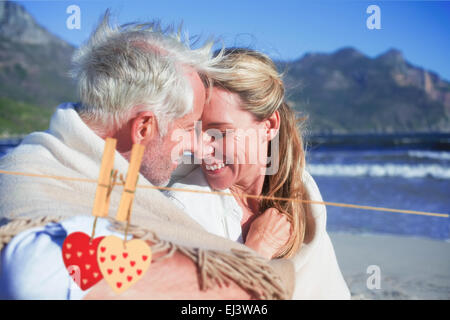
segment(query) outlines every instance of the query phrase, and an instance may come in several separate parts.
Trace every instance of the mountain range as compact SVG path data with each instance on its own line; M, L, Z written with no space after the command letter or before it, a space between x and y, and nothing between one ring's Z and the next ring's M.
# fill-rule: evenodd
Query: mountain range
M287 101L301 114L307 116L306 129L309 133L334 134L438 132L450 132L450 83L435 73L413 65L405 59L401 51L392 49L374 58L368 57L354 48L348 47L332 53L309 53L294 61L277 61L277 66L284 74ZM71 57L76 48L47 31L18 3L7 1L0 1L0 135L24 134L36 130L45 130L53 110L59 103L67 101L76 101L75 85L68 75Z
M369 57L349 46L330 54L320 53L308 53L296 61L278 63L279 69L286 73L284 80L287 88L287 99L295 108L309 117L309 127L313 132L330 133L400 133L423 132L450 132L450 83L440 78L438 74L413 65L407 61L399 50L392 49L374 58Z

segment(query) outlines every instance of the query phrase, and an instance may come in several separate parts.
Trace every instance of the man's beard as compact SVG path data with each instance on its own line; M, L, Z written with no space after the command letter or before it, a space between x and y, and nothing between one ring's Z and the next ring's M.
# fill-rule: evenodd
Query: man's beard
M156 141L152 141L146 148L140 170L141 174L155 186L165 186L169 183L172 171L172 163L170 158L170 154L164 154L164 143L162 137L157 137Z

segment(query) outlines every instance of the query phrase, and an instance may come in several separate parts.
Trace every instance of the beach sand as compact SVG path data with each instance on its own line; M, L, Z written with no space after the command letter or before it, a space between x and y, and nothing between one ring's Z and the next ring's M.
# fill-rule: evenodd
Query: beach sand
M450 242L421 238L384 235L336 233L328 232L333 243L340 268L352 294L352 299L443 299L450 300ZM367 270L370 265L379 266L380 282L380 289L368 289L367 282L370 277L369 285L376 286L374 271Z

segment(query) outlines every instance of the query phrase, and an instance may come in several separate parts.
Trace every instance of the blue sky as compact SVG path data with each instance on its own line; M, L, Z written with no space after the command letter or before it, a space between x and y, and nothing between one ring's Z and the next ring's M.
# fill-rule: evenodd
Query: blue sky
M110 7L118 23L135 21L148 21L156 18L161 20L163 24L177 24L182 21L186 30L192 35L211 36L218 38L227 46L245 46L265 52L275 59L290 60L298 58L307 52L331 52L346 46L351 46L372 57L376 56L392 48L398 48L411 63L436 72L445 79L450 80L450 1L365 1L281 0L277 1L255 0L229 0L225 1L205 0L178 1L148 0L94 0L70 1L62 0L44 1L19 1L35 18L42 25L55 34L75 45L79 45L87 39L100 17ZM366 20L369 16L365 9L372 4L379 5L381 12L381 30L369 30L366 26ZM81 28L71 30L66 27L66 21L69 16L65 9L72 4L79 5L81 12Z

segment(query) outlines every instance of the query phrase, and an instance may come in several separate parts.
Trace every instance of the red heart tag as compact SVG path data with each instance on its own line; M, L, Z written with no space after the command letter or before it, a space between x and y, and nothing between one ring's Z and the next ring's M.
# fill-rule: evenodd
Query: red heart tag
M83 291L90 288L102 279L103 277L100 271L97 260L97 246L104 237L100 237L94 238L90 243L90 236L82 232L75 232L68 235L65 239L62 249L63 260L66 267L73 279Z

